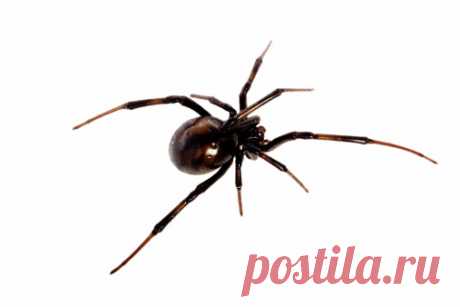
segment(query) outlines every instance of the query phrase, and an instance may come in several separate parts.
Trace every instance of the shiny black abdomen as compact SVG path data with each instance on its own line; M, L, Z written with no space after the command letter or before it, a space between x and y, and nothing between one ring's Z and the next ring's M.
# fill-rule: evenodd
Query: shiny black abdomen
M212 116L205 116L192 119L187 121L178 128L172 137L169 148L170 157L175 166L180 170L186 173L193 174L204 174L220 167L234 155L237 144L237 138L235 134L226 135L221 133L222 121Z

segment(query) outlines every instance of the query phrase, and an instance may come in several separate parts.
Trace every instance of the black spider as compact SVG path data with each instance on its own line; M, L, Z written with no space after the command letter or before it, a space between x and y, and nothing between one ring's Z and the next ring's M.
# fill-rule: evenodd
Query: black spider
M210 96L198 95L190 95L194 98L207 100L211 103L223 109L229 113L229 118L223 121L213 116L193 100L185 96L172 96L128 102L100 114L74 127L76 129L104 116L122 109L134 109L142 107L163 104L178 103L195 111L200 116L187 121L177 129L170 142L169 150L171 159L178 169L189 174L203 174L218 169L212 176L200 184L183 200L157 224L148 236L121 264L111 271L111 274L116 272L137 254L154 236L162 231L177 214L199 195L205 191L226 173L235 159L236 165L236 183L240 216L243 214L241 195L242 180L241 175L241 168L244 155L250 159L261 158L279 170L289 175L308 193L307 189L303 184L285 165L265 153L270 151L286 142L298 139L310 139L348 142L360 144L375 144L388 146L401 149L417 155L435 163L432 159L415 150L395 144L371 139L366 137L305 132L293 132L282 135L270 141L264 138L265 127L258 125L261 119L257 116L247 117L259 108L286 92L310 91L313 89L303 88L279 88L247 107L247 94L262 62L264 56L270 46L271 42L256 60L247 81L240 92L239 99L240 111L238 112L230 105Z

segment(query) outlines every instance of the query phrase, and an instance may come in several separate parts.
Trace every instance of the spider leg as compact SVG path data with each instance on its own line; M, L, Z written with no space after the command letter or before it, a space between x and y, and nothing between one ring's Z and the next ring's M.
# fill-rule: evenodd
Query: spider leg
M243 150L238 150L238 151L235 156L235 184L237 191L238 203L240 216L243 216L243 212L242 197L241 193L242 183L241 169L244 156Z
M290 171L288 169L284 164L278 161L266 154L260 149L252 145L248 144L244 146L248 149L248 150L264 160L275 167L279 170L286 173L287 174L301 186L304 191L308 193L309 192L308 190L302 182Z
M109 273L112 274L116 272L130 261L151 239L165 228L183 209L197 197L204 192L224 175L231 165L233 161L233 159L224 164L220 169L209 178L200 184L184 199L171 211L159 222L156 224L152 231L136 249L124 260L115 268Z
M291 132L286 134L282 135L263 145L261 147L263 151L270 151L283 144L287 142L292 141L298 139L308 139L325 140L332 141L347 142L361 144L374 144L386 146L395 148L403 150L409 152L427 160L437 165L436 161L413 149L396 144L376 140L361 136L338 135L334 134L324 134L308 132Z
M265 55L269 48L271 44L271 40L261 55L256 59L248 79L241 90L239 97L240 111L245 109L247 106L247 94L253 82L262 63L264 55Z
M142 107L149 106L164 104L179 103L184 106L191 109L197 113L202 116L208 116L211 114L191 99L185 96L169 96L162 98L157 98L141 100L128 102L108 110L93 117L77 125L73 128L74 130L79 128L92 122L100 118L120 110L124 109L128 109L130 110Z
M237 113L235 109L230 105L221 101L216 98L212 96L199 95L195 94L191 94L191 97L194 98L207 100L211 103L223 109L229 113L230 118L233 118L236 114Z
M247 116L256 110L269 102L274 99L280 96L282 93L287 92L314 91L310 88L278 88L273 91L264 97L248 107L243 110L241 110L237 116L237 120Z

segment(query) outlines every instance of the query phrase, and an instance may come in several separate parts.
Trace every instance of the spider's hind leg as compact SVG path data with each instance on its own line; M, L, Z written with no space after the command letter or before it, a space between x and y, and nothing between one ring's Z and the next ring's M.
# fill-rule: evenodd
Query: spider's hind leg
M116 272L129 262L150 240L164 229L183 209L197 197L204 192L224 175L231 165L234 159L227 162L215 173L209 178L200 184L183 200L171 211L159 222L157 223L152 231L136 249L123 261L115 268L110 272L112 274Z
M194 101L186 96L179 96L168 96L163 98L143 99L145 100L132 101L122 104L97 115L73 127L74 130L86 125L98 119L120 110L126 109L130 110L135 109L142 107L164 104L178 103L185 107L189 108L197 113L201 116L208 116L211 114Z

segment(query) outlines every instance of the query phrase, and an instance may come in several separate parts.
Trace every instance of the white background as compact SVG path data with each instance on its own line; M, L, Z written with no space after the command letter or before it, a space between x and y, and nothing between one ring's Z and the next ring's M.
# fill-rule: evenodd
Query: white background
M213 1L125 1L2 1L0 5L0 126L1 136L0 167L0 306L182 306L289 305L366 306L458 304L459 250L458 245L459 111L459 9L454 1L284 1L276 4L265 1L232 1L224 4ZM74 132L70 128L78 122L125 101L176 94L198 93L216 96L237 106L237 96L255 60L269 40L274 40L248 97L251 102L278 87L314 87L314 93L288 93L258 111L269 138L294 130L365 135L414 147L440 161L438 167L411 154L389 148L317 141L299 141L280 148L272 155L287 164L312 191L307 196L291 179L261 161L244 161L244 219L238 216L233 170L190 205L123 270L112 276L107 273L133 249L171 208L207 176L191 176L178 172L168 159L168 142L175 129L195 113L176 105L120 112ZM240 298L248 255L252 253L274 257L288 254L294 261L299 255L314 254L319 247L330 249L335 243L344 248L356 244L358 255L384 255L384 268L393 269L393 261L399 256L441 256L438 285L417 285L409 273L401 285L295 285L291 281L277 287L268 282L253 287L249 297ZM203 102L204 106L222 118L227 114Z

